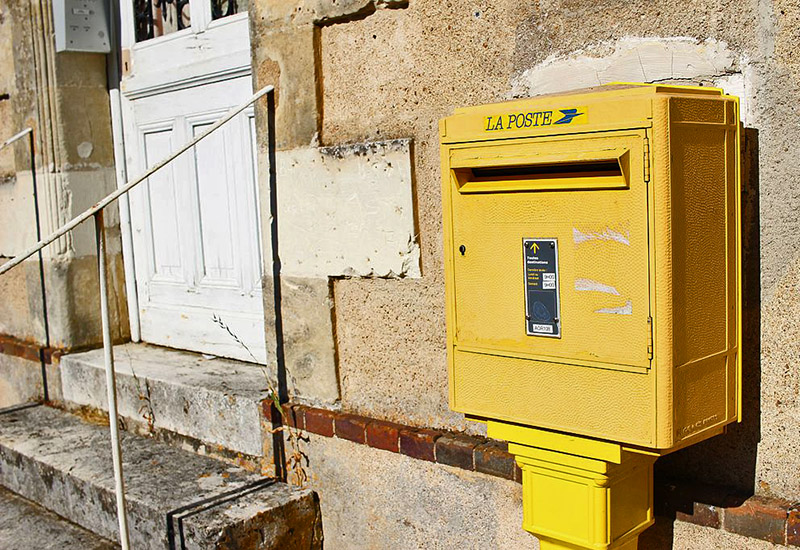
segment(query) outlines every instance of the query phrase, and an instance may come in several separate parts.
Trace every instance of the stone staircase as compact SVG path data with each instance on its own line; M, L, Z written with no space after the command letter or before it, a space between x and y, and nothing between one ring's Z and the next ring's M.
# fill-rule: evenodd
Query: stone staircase
M132 344L115 347L121 422L129 429L121 433L131 545L132 549L313 549L322 547L321 521L317 497L312 491L294 488L261 475L270 469L271 453L262 406L266 395L264 374L255 366L144 345ZM0 485L96 536L104 543L118 540L116 510L108 428L97 412L106 409L102 351L93 351L62 357L60 372L64 411L39 404L0 410ZM13 537L3 532L0 515L0 536ZM20 541L27 534L20 530Z

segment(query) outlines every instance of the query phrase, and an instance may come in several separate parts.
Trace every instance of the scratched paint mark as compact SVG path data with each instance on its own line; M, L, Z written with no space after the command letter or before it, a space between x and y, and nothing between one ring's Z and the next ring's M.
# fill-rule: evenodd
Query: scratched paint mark
M632 315L632 301L628 300L624 306L617 307L603 308L595 310L595 313L608 314L628 315Z
M627 235L607 227L602 233L595 232L585 233L576 228L573 228L573 239L576 244L580 244L594 240L616 242L630 246L629 233Z
M589 291L600 292L618 296L620 295L619 291L613 286L589 279L579 278L575 279L574 288L578 291Z

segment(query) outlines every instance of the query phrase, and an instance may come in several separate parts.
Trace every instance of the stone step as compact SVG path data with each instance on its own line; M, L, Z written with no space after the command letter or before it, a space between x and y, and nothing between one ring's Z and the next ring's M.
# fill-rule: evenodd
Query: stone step
M132 549L256 549L321 548L321 523L316 496L312 491L296 489L227 463L174 447L153 439L122 432L122 448ZM43 406L29 406L0 412L0 484L78 525L111 540L118 540L110 439L107 426L88 423L66 412Z
M19 550L59 550L70 549L93 550L114 550L120 548L116 544L69 522L36 504L0 486L0 548Z
M126 344L113 347L117 377L118 408L126 428L142 435L151 435L200 453L232 460L241 464L252 463L271 471L271 438L261 405L268 395L265 374L259 365L145 344ZM63 356L59 365L64 404L69 409L89 408L108 411L103 350L99 349Z

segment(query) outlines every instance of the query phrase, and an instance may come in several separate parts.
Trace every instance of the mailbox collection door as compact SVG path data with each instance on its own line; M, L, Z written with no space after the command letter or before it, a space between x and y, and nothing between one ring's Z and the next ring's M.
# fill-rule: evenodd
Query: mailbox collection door
M644 179L644 130L630 130L566 138L555 136L508 141L490 146L468 144L450 149L452 167L453 273L456 330L454 344L458 350L642 372L650 367L649 355L651 302L649 264L648 186ZM555 254L532 255L532 247L551 246Z

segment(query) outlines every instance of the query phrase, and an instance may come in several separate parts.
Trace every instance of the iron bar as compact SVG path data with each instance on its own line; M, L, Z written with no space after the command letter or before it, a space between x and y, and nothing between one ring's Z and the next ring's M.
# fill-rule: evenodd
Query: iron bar
M270 227L271 249L272 255L273 299L276 346L276 368L278 400L281 406L289 401L286 365L282 309L281 266L279 250L278 215L279 208L277 184L276 144L275 119L275 94L271 91L267 97L268 106L267 113L268 139ZM283 432L279 428L283 422L281 413L272 405L271 410L271 420L273 424L273 451L276 477L285 482L288 477L284 437Z
M94 214L101 310L103 349L106 374L107 394L113 465L115 481L115 490L121 549L126 550L130 549L122 460L119 432L119 423L116 393L116 385L113 354L113 343L111 335L108 300L106 254L105 232L103 211L99 210Z
M143 174L108 195L93 206L74 218L72 220L9 261L0 266L0 275L6 272L54 241L67 233L109 205L153 174L190 149L202 140L243 111L255 101L274 89L273 85L268 85L258 91L245 102L230 111L210 127L207 131L185 144L177 151L154 165Z
M40 348L39 353L41 369L43 396L43 402L49 401L49 393L47 375L47 367L46 354L50 347L50 334L45 275L43 254L41 248L38 252L38 261L40 284L40 290L42 302L42 313L44 336L44 347ZM33 130L28 132L29 142L30 166L31 171L34 205L36 236L37 240L41 240L41 225L39 207L38 191L35 156L35 143Z

